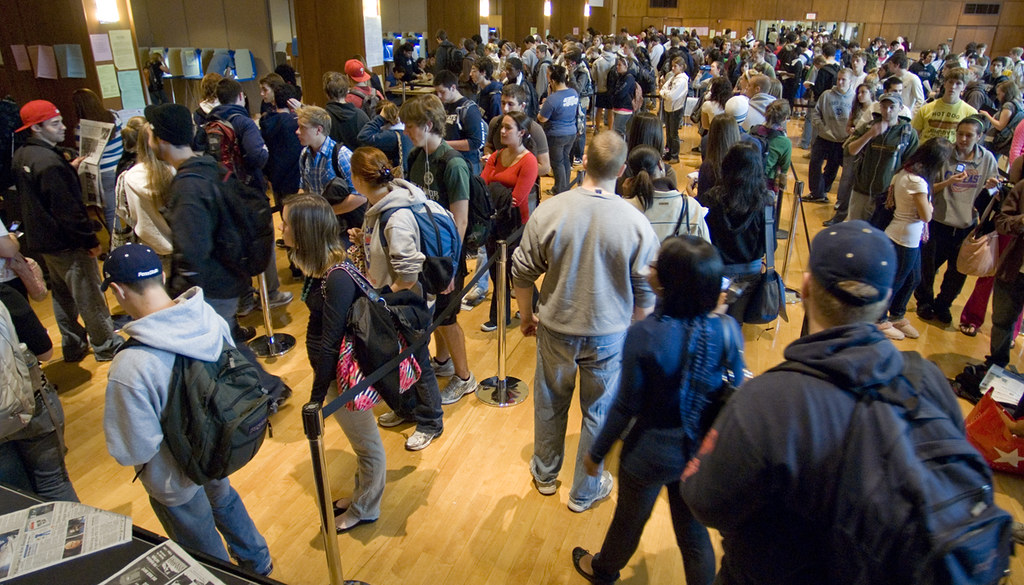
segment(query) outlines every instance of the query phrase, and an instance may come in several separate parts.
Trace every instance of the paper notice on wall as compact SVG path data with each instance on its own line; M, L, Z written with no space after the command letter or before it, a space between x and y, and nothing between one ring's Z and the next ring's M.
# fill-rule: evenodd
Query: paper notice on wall
M27 47L34 72L35 78L50 79L58 79L57 66L54 51L52 46L44 45L34 45Z
M538 31L537 27L530 27L530 34L532 35L536 35Z
M115 67L111 64L104 64L96 67L100 85L101 95L104 99L119 97L120 93Z
M112 54L108 36L105 34L90 34L90 40L93 53L94 61L98 62L114 60Z
M20 71L24 71L31 70L32 68L28 53L25 45L13 45L11 46L17 69Z
M707 37L709 34L709 27L696 27L697 35L703 37Z
M64 78L86 78L86 72L81 45L75 44L62 44L53 46L60 74Z
M364 16L364 34L366 62L369 67L378 67L384 65L383 43L381 19L380 16Z
M604 0L590 0L589 3L591 7L603 7L604 5Z
M125 29L123 30L113 30L109 31L110 46L112 50L114 63L118 70L122 70L137 69L134 46L130 30Z
M580 30L579 27L573 27L573 33L571 33L575 36L577 36L580 34Z
M117 74L118 81L120 88L123 108L129 109L145 107L145 99L141 82L141 78L138 70L131 70L127 71L119 71Z

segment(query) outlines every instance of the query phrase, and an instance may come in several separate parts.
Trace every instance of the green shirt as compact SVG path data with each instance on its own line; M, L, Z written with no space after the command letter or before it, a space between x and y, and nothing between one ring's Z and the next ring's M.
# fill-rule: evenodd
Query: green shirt
M409 181L423 188L428 198L436 201L449 210L454 202L470 199L469 185L470 177L469 168L462 156L443 140L437 149L427 157L424 150L416 147L410 155ZM446 165L443 159L447 159Z

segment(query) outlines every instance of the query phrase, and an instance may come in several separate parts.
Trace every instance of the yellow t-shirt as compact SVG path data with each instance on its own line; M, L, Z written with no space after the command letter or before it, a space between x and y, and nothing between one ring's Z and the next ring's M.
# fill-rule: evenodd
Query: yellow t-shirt
M912 121L912 126L919 134L919 139L922 143L927 140L936 137L944 137L953 143L956 139L956 128L959 122L969 116L977 114L977 110L966 102L961 100L951 105L942 100L938 99L919 108Z

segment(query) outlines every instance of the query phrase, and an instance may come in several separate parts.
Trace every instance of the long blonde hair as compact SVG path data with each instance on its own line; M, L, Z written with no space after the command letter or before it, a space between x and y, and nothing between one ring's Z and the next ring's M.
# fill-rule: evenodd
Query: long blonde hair
M171 166L159 159L151 144L151 139L153 134L151 125L147 123L139 129L136 147L137 151L137 164L142 164L147 173L147 180L154 200L160 209L166 206L171 182L174 177Z

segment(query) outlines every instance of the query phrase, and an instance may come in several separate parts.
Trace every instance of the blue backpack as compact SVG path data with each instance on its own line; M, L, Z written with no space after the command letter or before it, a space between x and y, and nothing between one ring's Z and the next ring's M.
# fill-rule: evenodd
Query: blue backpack
M461 252L461 241L452 215L433 200L406 207L391 208L382 214L379 224L380 241L386 251L388 247L385 234L387 223L393 214L400 209L408 209L413 212L420 234L420 249L425 258L419 279L427 293L438 294L445 290L451 283L457 271Z

